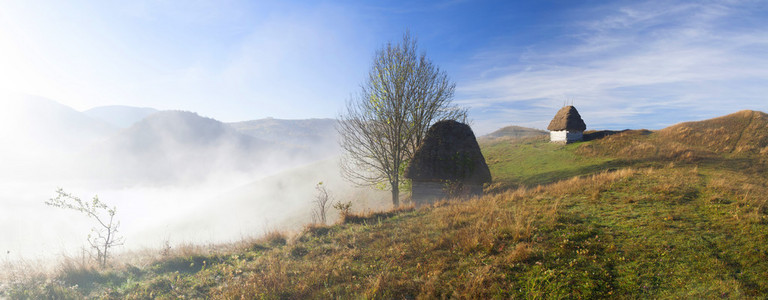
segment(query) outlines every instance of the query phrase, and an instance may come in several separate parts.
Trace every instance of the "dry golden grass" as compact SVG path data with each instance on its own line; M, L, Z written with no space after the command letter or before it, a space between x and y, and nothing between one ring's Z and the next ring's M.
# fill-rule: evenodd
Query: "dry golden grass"
M707 187L710 192L708 196L709 201L716 204L725 204L736 203L737 207L732 210L730 214L735 220L741 220L753 223L768 223L768 188L765 184L763 178L757 178L733 172L724 172L724 176L713 178L707 182Z
M630 130L625 132L609 136L597 141L580 145L577 151L580 154L588 156L609 156L629 161L680 162L694 162L714 157L715 153L709 149L690 145L668 136L661 136L661 133L651 133L647 131L634 131Z
M742 290L727 292L743 282L734 279L718 281L709 273L693 281L681 278L688 270L660 255L677 251L675 239L665 240L649 232L667 232L679 226L710 227L699 215L708 204L689 204L711 198L717 209L729 209L736 214L726 226L754 224L753 218L764 217L766 186L763 180L735 172L708 176L708 169L671 162L660 168L625 168L569 178L552 184L521 188L464 200L456 199L442 201L430 207L401 209L397 211L350 214L346 222L333 225L309 225L294 236L279 232L271 232L262 237L223 247L182 245L155 252L154 261L112 273L101 270L92 275L90 268L72 263L59 271L68 274L81 273L80 278L92 276L98 284L85 296L125 298L303 299L352 298L381 299L404 298L430 299L439 298L471 298L475 299L554 296L580 298L607 297L615 293L626 296L645 292L643 285L671 288L683 288L701 282L716 284L712 287L693 286L691 295L743 295ZM708 233L706 241L675 257L695 262L699 254L720 242ZM717 273L729 266L716 257L696 267L695 272L715 267ZM49 285L55 295L66 295L69 283ZM667 285L658 282L665 272L676 274ZM639 209L638 216L626 219L613 213L621 210L630 215ZM728 199L735 205L721 206L714 199ZM641 222L633 225L611 225L615 222ZM762 287L742 289L753 294ZM651 297L665 294L645 293Z
M701 121L680 123L655 132L643 130L630 130L599 139L592 143L586 143L581 146L578 152L584 155L597 156L604 155L633 160L693 162L714 158L723 153L745 153L764 154L768 152L768 117L765 113L753 111L742 111L722 117Z
M701 147L713 152L728 153L755 153L759 152L768 145L768 114L756 111L745 110L721 117L703 121L681 123L658 131L659 136L665 139L678 141L696 147Z
M631 168L574 178L560 183L532 188L522 188L462 201L454 199L440 202L431 207L415 210L407 207L396 214L384 213L368 213L353 219L366 221L333 226L307 225L305 231L279 251L270 252L250 263L242 276L232 276L210 295L215 298L322 298L349 297L389 299L410 295L419 299L449 297L453 295L474 298L491 298L508 280L501 270L536 258L541 248L534 236L540 226L552 226L558 218L560 207L560 194L576 193L585 188L604 185L640 172ZM485 262L478 265L476 259L481 259ZM396 218L395 223L385 218Z

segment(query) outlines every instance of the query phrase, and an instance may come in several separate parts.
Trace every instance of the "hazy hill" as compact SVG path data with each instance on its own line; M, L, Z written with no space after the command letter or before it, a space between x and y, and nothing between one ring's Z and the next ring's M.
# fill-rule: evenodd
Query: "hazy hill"
M114 127L125 128L129 127L135 123L152 114L159 111L153 108L124 106L115 105L113 106L101 106L92 108L83 112L87 115L113 125Z
M104 137L116 131L115 127L102 121L90 117L69 107L45 98L30 96L23 96L10 99L3 99L4 105L0 115L0 133L4 138L4 147L16 146L14 142L19 143L24 143L25 151L29 151L35 148L48 148L54 151L71 151L79 149L94 141Z
M71 170L74 166L68 165L71 161L71 156L86 149L92 144L105 138L118 130L114 126L92 118L71 108L46 98L27 96L10 96L0 99L4 105L0 111L0 159L0 176L5 182L21 180L41 181L45 178L54 178Z
M547 131L537 129L518 126L507 126L486 135L484 135L478 138L483 140L506 139L516 139L525 138L548 135L550 133Z
M280 153L279 157L288 160L295 150L275 147L271 143L240 133L228 125L213 119L200 116L195 113L180 111L163 111L151 115L108 139L93 148L94 156L100 159L94 168L100 172L106 172L124 178L128 177L145 181L163 183L177 181L198 181L215 174L224 174L230 172L252 172L275 160L268 156L274 153Z
M241 134L226 124L211 118L203 117L196 113L183 111L164 111L152 115L137 123L120 134L130 138L125 141L132 143L136 151L142 151L155 145L162 144L175 144L196 147L210 145L217 145L223 142L232 142L239 146L246 147L259 141L254 138Z
M337 122L335 119L298 119L294 120L284 119L265 118L261 119L248 121L229 123L232 127L241 132L265 140L283 140L298 143L305 143L331 139L336 136L335 126Z
M244 134L264 140L271 141L292 147L298 147L307 149L307 151L320 157L336 154L338 150L336 126L334 125L338 122L334 119L304 119L292 120L282 119L267 118L263 119L240 122L228 123L235 129Z

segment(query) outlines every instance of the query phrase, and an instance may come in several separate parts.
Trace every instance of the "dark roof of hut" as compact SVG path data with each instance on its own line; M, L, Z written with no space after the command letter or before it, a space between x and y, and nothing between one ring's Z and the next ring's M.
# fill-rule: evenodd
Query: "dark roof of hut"
M571 130L575 130L582 131L586 130L586 125L578 112L574 106L565 106L559 110L548 126L547 129L551 131Z
M438 121L430 127L422 143L415 153L413 158L405 173L405 177L417 181L459 181L471 184L481 184L491 181L491 174L472 130L468 125L452 120Z

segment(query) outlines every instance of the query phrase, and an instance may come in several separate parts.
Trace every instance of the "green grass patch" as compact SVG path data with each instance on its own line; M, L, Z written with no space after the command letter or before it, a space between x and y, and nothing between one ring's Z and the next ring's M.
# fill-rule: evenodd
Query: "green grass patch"
M604 170L621 166L620 162L613 158L602 156L588 156L577 153L576 149L586 142L565 145L550 143L548 137L528 139L521 141L505 141L483 144L482 150L491 172L497 191L523 185L532 186L550 183L567 178L580 175L591 174Z

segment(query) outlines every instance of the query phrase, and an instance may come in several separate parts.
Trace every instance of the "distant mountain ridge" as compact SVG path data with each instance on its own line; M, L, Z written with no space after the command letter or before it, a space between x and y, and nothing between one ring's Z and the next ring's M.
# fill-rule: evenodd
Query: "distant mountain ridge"
M282 119L266 118L248 121L229 123L228 124L241 133L260 139L274 142L284 146L302 148L306 149L307 153L319 159L338 154L339 148L337 141L339 137L335 127L338 121L334 119Z
M160 112L153 114L125 130L124 134L136 136L136 140L142 144L175 143L189 145L202 145L215 144L220 140L232 140L242 144L256 142L255 138L246 136L238 132L226 124L211 118L201 116L194 112L169 110ZM148 145L138 145L143 147Z
M277 140L290 141L296 143L301 143L321 141L335 138L337 134L335 128L338 120L332 119L282 119L267 118L255 120L227 123L242 133L266 140Z
M204 179L211 174L223 172L248 172L256 169L265 162L266 153L278 151L271 143L240 133L225 123L190 112L182 111L162 111L151 115L106 140L94 148L95 156L100 158L96 168L100 165L112 166L118 174L110 174L145 181L159 182L174 181L192 182ZM282 153L293 154L292 149L279 149Z
M117 105L110 106L105 106L95 107L82 112L89 116L103 121L119 128L127 128L148 116L157 112L157 109L146 107L137 107Z
M0 136L5 144L0 150L4 170L1 175L11 177L34 176L35 171L47 168L82 179L97 179L104 182L122 182L118 184L195 182L213 176L232 173L238 176L252 174L267 174L328 158L338 153L334 119L287 120L271 119L256 120L229 124L191 112L177 111L159 111L155 109L124 106L112 106L98 107L81 112L47 98L20 95L1 98L7 106L0 113Z
M479 137L479 139L484 140L509 139L517 139L540 136L544 136L549 134L548 131L541 130L537 129L518 126L510 126L504 127L493 132Z

